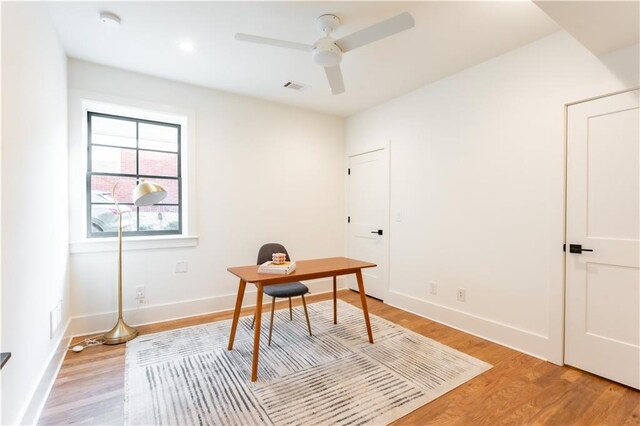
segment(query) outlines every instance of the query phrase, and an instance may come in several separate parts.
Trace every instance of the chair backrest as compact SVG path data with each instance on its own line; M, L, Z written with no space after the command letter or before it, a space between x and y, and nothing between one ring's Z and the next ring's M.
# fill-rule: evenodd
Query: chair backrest
M259 251L257 259L257 265L260 265L268 261L272 260L272 253L282 253L286 254L286 260L290 261L289 255L286 249L282 244L276 243L267 243L262 246Z

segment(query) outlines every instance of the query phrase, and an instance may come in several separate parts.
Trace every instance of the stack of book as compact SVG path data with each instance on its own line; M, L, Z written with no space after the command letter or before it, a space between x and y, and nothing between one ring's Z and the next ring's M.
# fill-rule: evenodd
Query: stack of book
M291 261L282 263L281 264L277 264L272 261L268 261L259 266L258 271L259 273L272 274L288 274L294 271L296 267L295 261Z

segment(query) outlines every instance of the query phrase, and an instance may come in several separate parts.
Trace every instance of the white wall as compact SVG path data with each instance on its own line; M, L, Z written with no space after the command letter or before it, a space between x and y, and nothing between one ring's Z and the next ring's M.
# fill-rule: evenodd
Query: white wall
M70 154L71 228L72 241L81 240L84 230L82 194L85 190L84 141L81 130L81 99L95 98L158 110L188 113L192 118L190 137L195 139L195 187L194 203L198 244L194 247L127 250L124 255L124 299L125 319L135 324L216 310L232 308L237 288L237 279L226 271L226 267L255 263L258 248L265 242L283 242L295 259L345 255L345 204L344 119L111 68L71 59L68 66ZM72 333L85 333L108 328L114 323L117 291L116 251L80 252L83 244L74 244L71 265ZM145 285L148 303L139 308L134 298L134 287ZM187 261L189 270L187 274L174 274L176 261ZM278 191L272 190L275 181L284 188ZM325 291L331 288L325 284L316 287ZM250 294L246 303L254 303Z
M1 424L11 424L21 420L60 341L68 318L68 183L66 58L45 6L40 3L6 3L2 4L2 300L2 330L1 351L11 351L12 357L2 371ZM55 336L50 337L50 311L61 299L63 303L62 323ZM26 416L24 422L36 421L34 417Z
M564 146L564 104L622 89L638 84L638 45L599 60L564 32L560 32L476 66L349 118L347 122L347 153L351 155L379 147L391 141L391 176L390 289L386 302L558 363L562 363ZM466 303L456 301L456 288L466 288ZM438 282L440 292L435 296L429 294L430 281ZM403 222L393 222L397 212L402 212Z

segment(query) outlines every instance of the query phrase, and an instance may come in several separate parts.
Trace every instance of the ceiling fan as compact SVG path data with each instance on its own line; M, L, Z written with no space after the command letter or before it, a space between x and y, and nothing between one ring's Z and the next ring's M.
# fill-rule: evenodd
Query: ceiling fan
M343 79L339 64L342 58L342 54L362 46L414 27L415 21L410 13L405 12L398 15L336 40L331 37L331 32L339 26L340 20L335 14L323 14L316 20L320 29L326 35L311 45L240 33L234 35L237 40L269 45L311 52L313 61L324 68L333 95L345 92Z

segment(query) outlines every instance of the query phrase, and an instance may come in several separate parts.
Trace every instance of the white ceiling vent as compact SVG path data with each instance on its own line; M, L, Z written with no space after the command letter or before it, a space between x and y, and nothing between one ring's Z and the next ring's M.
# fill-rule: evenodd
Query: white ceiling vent
M287 81L284 85L285 88L297 91L303 91L309 88L311 86L302 83L291 81Z

